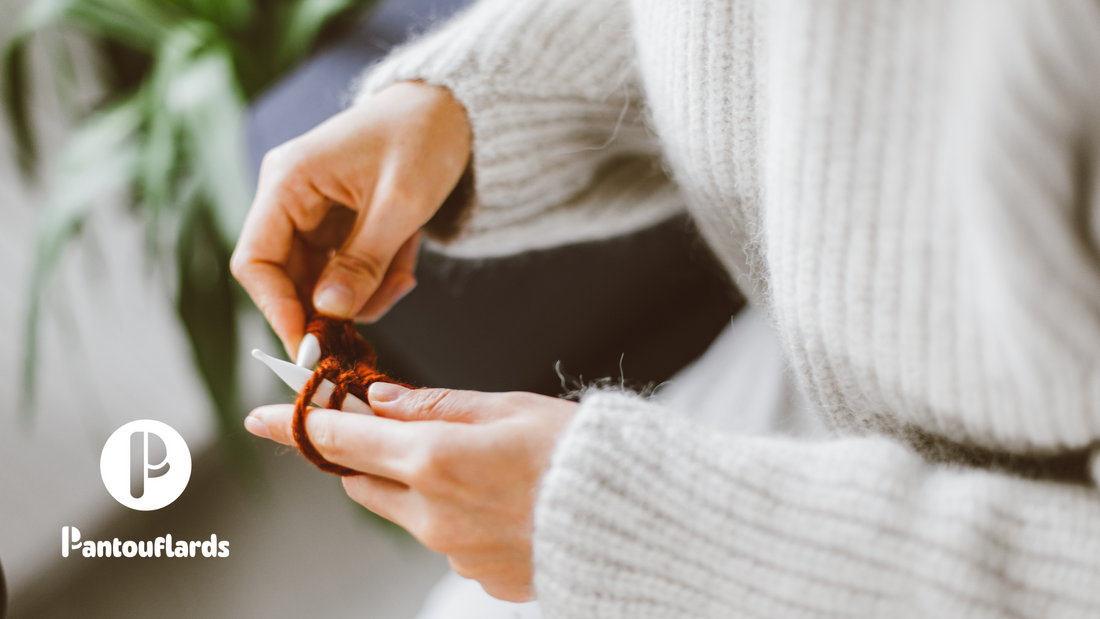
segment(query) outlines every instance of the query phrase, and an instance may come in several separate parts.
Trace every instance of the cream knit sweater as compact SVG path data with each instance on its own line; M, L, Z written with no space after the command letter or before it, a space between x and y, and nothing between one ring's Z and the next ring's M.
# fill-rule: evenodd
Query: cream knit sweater
M473 219L451 254L488 256L619 234L687 210L742 290L771 316L794 373L836 438L816 443L709 433L636 396L590 392L563 438L541 488L535 518L536 587L546 614L555 617L1100 617L1100 492L1089 484L1050 480L1085 478L1087 448L1100 439L1100 2L1079 0L484 0L445 27L401 49L368 74L361 91L369 94L397 80L418 79L449 87L468 110L474 130L478 201Z

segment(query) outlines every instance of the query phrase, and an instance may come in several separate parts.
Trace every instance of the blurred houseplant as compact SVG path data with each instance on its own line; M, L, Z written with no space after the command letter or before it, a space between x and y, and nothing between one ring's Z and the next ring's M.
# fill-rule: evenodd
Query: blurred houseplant
M29 179L36 175L37 157L30 106L30 44L36 35L48 34L61 43L45 50L59 96L74 112L78 124L60 158L40 221L27 318L23 410L34 410L37 323L43 291L68 242L75 238L91 209L105 197L126 191L146 226L147 250L152 261L166 259L176 272L176 308L190 342L196 367L212 398L223 442L240 465L248 465L236 425L241 412L237 388L237 309L242 296L228 272L228 258L252 196L245 164L243 127L245 106L296 65L318 42L371 0L34 0L24 15L3 55L3 96L21 167ZM106 96L87 109L79 109L72 85L72 34L85 38L102 55Z

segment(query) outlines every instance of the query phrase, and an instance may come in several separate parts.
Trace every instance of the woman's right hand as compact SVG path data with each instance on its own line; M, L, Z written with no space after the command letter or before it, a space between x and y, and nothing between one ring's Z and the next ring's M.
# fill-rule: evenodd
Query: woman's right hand
M415 286L414 270L421 227L429 221L460 180L470 157L472 137L466 112L447 89L418 82L401 82L346 110L308 132L268 152L262 163L257 192L231 260L232 272L267 318L293 359L304 332L307 306L336 317L375 321Z

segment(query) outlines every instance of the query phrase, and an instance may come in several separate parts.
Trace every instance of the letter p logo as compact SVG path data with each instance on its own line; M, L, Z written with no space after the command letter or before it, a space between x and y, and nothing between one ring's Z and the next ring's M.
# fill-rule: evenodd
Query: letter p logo
M157 434L147 431L132 432L130 439L130 496L135 499L140 499L144 496L146 479L160 477L170 471L170 464L167 460L167 449L164 442Z
M183 438L171 427L161 422L152 420L139 420L124 425L114 432L104 446L101 456L101 473L104 484L110 494L120 503L135 510L148 511L159 509L171 503L182 494L189 480L192 465L189 451Z

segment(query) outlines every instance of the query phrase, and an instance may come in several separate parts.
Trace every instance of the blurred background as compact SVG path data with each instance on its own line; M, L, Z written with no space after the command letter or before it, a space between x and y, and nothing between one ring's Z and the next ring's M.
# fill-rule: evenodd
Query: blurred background
M0 557L9 590L9 617L414 617L431 586L447 571L446 560L345 498L338 478L320 473L303 459L244 434L240 423L252 405L292 398L248 353L253 348L283 353L258 313L228 275L227 262L265 150L308 130L347 105L353 78L399 43L461 10L465 0L1 0L5 121L0 128L0 443ZM701 354L743 305L686 220L676 219L629 237L474 264L450 260L425 248L418 267L419 287L383 320L363 329L389 372L424 386L563 393L563 379L587 380L609 377L639 386L664 382ZM100 480L98 462L104 441L120 424L145 417L166 422L185 436L196 464L189 487L174 504L154 512L131 512L110 498ZM61 526L77 526L86 539L218 538L230 541L231 555L223 559L91 559L58 553Z

